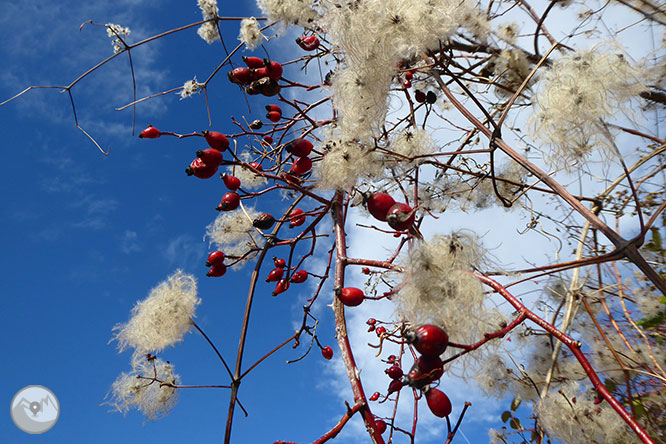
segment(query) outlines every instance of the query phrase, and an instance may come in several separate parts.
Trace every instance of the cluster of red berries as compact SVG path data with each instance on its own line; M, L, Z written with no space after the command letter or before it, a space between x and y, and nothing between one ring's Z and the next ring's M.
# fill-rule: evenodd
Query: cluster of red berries
M446 417L451 413L452 407L449 398L440 390L429 386L439 380L443 374L443 363L439 356L446 350L448 343L448 335L441 327L430 324L424 324L413 330L406 331L403 336L416 350L420 354L406 375L396 362L396 357L392 355L387 361L393 365L385 370L391 381L388 388L388 394L400 391L406 385L421 390L425 394L428 405L433 414L439 417Z
M212 251L208 256L207 261L205 265L210 268L206 275L210 277L219 277L223 276L226 272L226 265L224 264L225 254L221 251Z
M274 297L286 291L292 283L300 284L306 281L308 277L308 272L305 270L299 270L294 272L291 276L291 278L283 277L286 267L286 261L281 258L274 257L273 259L275 268L269 273L266 279L266 282L277 282L276 287L272 294ZM332 355L332 349L331 351L331 357Z
M280 63L267 59L263 59L256 57L250 57L244 56L243 60L247 66L236 68L228 73L229 80L233 83L245 86L245 90L248 95L254 95L261 94L268 97L273 96L279 93L281 88L277 81L281 78L284 69Z
M266 105L266 107L265 107L267 111L266 118L272 122L277 122L281 119L282 115L282 111L280 107L277 105L272 104L270 105ZM272 143L272 138L271 137L271 142L268 144Z
M197 158L193 160L189 167L185 170L188 176L193 175L204 180L211 177L217 172L219 166L223 160L222 152L226 150L229 146L229 139L224 135L215 131L203 131L204 137L210 148L203 150L198 150L196 153Z
M313 145L309 140L298 138L290 142L285 146L285 150L297 158L293 163L287 174L290 176L302 176L309 172L312 168L312 162L308 155L313 151Z
M364 196L364 200L371 215L377 219L388 223L390 227L397 231L403 231L409 229L413 224L415 220L415 211L407 203L397 203L388 193L381 193L368 194Z

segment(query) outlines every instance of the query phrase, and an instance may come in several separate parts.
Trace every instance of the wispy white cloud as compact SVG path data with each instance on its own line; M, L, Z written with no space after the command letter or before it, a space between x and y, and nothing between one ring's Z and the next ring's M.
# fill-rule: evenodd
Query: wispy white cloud
M182 268L190 268L204 262L205 248L205 244L200 240L195 239L191 234L183 234L171 239L162 247L163 255L171 267Z
M125 230L123 234L120 237L119 242L120 249L124 254L129 254L140 251L141 247L138 241L138 234L134 231L129 230Z

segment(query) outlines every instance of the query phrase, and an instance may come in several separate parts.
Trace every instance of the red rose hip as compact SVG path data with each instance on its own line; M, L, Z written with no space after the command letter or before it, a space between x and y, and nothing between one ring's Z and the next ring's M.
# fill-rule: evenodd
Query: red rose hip
M219 151L225 151L229 146L229 141L227 137L221 133L214 131L203 131L204 138L211 148L215 149Z
M205 265L210 267L211 266L223 263L225 256L223 252L221 251L212 251L208 256L207 261Z
M403 231L412 226L415 220L415 213L409 205L402 203L396 203L390 207L386 216L386 220L391 228L398 231Z
M220 204L215 208L219 211L232 211L238 208L240 203L240 196L235 192L227 192L222 198Z
M152 139L158 138L161 136L161 132L156 128L150 125L139 134L139 138L143 138Z
M352 307L360 305L363 301L365 297L363 291L357 288L353 287L345 287L338 291L337 294L338 299L346 306Z
M321 352L323 357L328 360L332 359L333 355L333 351L331 347L330 346L326 346L322 348Z
M448 345L448 335L442 328L436 325L428 324L424 324L412 331L407 333L407 338L412 344L418 352L425 356L439 356L445 351Z
M240 187L241 183L240 179L234 176L226 174L222 174L222 179L225 185L228 189L232 191L236 191Z
M385 221L389 210L395 203L394 199L386 193L374 193L366 200L366 204L368 209L372 216L381 221Z
M435 388L430 388L425 394L428 406L433 414L438 417L442 418L446 417L450 415L452 411L452 406L450 400L446 394L439 390Z

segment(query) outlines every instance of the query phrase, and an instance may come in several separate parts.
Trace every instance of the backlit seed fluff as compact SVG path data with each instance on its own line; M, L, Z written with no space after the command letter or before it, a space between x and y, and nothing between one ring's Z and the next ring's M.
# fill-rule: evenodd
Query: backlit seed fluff
M216 0L198 0L198 5L202 12L203 18L211 18L217 16L219 12L217 2Z
M270 22L280 22L284 25L294 24L305 27L318 16L314 9L314 2L311 0L257 0L257 3L264 15L268 16Z
M253 17L246 19L242 19L240 27L239 40L245 44L246 48L251 50L255 48L261 44L263 36L258 25L257 20Z
M200 92L203 87L203 84L198 83L195 76L194 79L185 82L179 94L181 98L181 100L187 98L191 97L194 93Z
M138 410L148 419L154 420L164 416L171 410L177 401L177 389L172 386L180 384L180 378L174 371L173 365L160 359L156 358L150 360L143 358L130 373L122 373L111 386L109 404L118 411L124 414L134 407ZM145 377L151 379L142 379L137 376Z
M253 208L245 208L245 213L240 209L229 212L221 212L214 221L206 227L206 236L213 245L218 249L225 252L226 256L235 256L244 258L236 265L242 266L244 262L253 258L257 252L248 255L247 253L261 243L261 237L256 231L253 226L253 221L261 214Z
M106 23L108 37L112 39L112 43L115 53L119 52L125 48L125 46L121 40L122 37L123 41L130 33L130 29L116 24Z
M588 51L582 51L560 57L545 73L534 103L537 111L531 119L529 129L534 137L548 145L543 151L545 159L553 167L569 170L577 163L583 160L596 148L612 149L612 145L608 140L607 131L601 130L600 122L614 117L628 110L627 101L645 89L641 81L644 72L640 67L630 64L624 56L621 48L612 42L596 46Z
M178 270L152 290L147 298L138 302L132 310L130 319L127 323L114 326L116 334L113 339L117 341L120 352L131 346L138 353L159 352L168 346L182 341L183 337L191 328L191 319L194 315L195 310L201 301L197 295L197 285L194 277Z
M198 35L209 44L219 40L219 35L218 31L214 22L204 22L199 28L197 32Z

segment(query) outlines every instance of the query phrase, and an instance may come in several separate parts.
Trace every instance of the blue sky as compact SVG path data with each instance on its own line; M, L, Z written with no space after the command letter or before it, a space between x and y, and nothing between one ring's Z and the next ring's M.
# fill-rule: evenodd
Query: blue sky
M133 411L124 418L101 405L110 385L121 372L129 370L129 353L119 355L109 342L114 324L126 321L133 304L178 267L198 277L203 304L198 309L198 322L232 363L236 349L250 266L217 280L205 278L207 245L202 239L205 226L217 216L214 208L224 190L221 182L203 181L184 175L184 170L202 145L200 139L141 140L131 134L131 111L113 112L113 108L131 101L131 84L126 57L121 57L84 80L73 90L80 124L111 152L106 158L74 126L67 96L55 90L35 90L0 108L4 169L1 180L4 193L2 242L5 260L0 271L0 287L4 303L0 316L0 349L4 353L0 374L0 402L8 406L16 390L35 383L49 387L59 398L62 413L56 426L45 435L26 435L15 427L8 414L0 414L1 443L128 442L221 442L228 403L227 390L189 390L181 393L179 402L167 418L144 424L143 416ZM118 1L111 4L66 0L55 3L31 1L3 2L0 21L5 41L0 48L0 101L12 96L30 84L63 85L113 51L104 28L86 26L79 32L81 22L117 23L132 28L131 42L201 18L195 1ZM300 352L285 348L260 367L242 385L240 396L252 417L236 417L233 435L235 442L312 441L333 425L344 411L340 395L339 362L327 363L316 352L297 365L284 366L284 360L298 358ZM220 46L203 43L194 29L138 49L134 55L139 97L179 86L196 75L202 81L224 55ZM271 299L269 285L262 282L251 324L247 364L292 333L308 287ZM182 132L199 131L208 127L203 97L180 101L174 93L137 106L137 130L150 123L164 130ZM184 384L227 384L224 371L201 337L191 333L182 344L160 355L174 364ZM214 130L234 132L227 116L262 118L265 99L253 98L251 116L241 94L222 75L211 84L210 97ZM501 407L481 405L461 427L470 442L486 442L485 420ZM319 307L321 340L335 349L330 309ZM224 3L223 15L257 15L252 1L233 6ZM227 44L235 44L238 28L233 22L225 33ZM281 203L269 198L258 201L267 212L277 208ZM350 432L335 442L357 442ZM285 43L279 43L272 54L279 54Z

